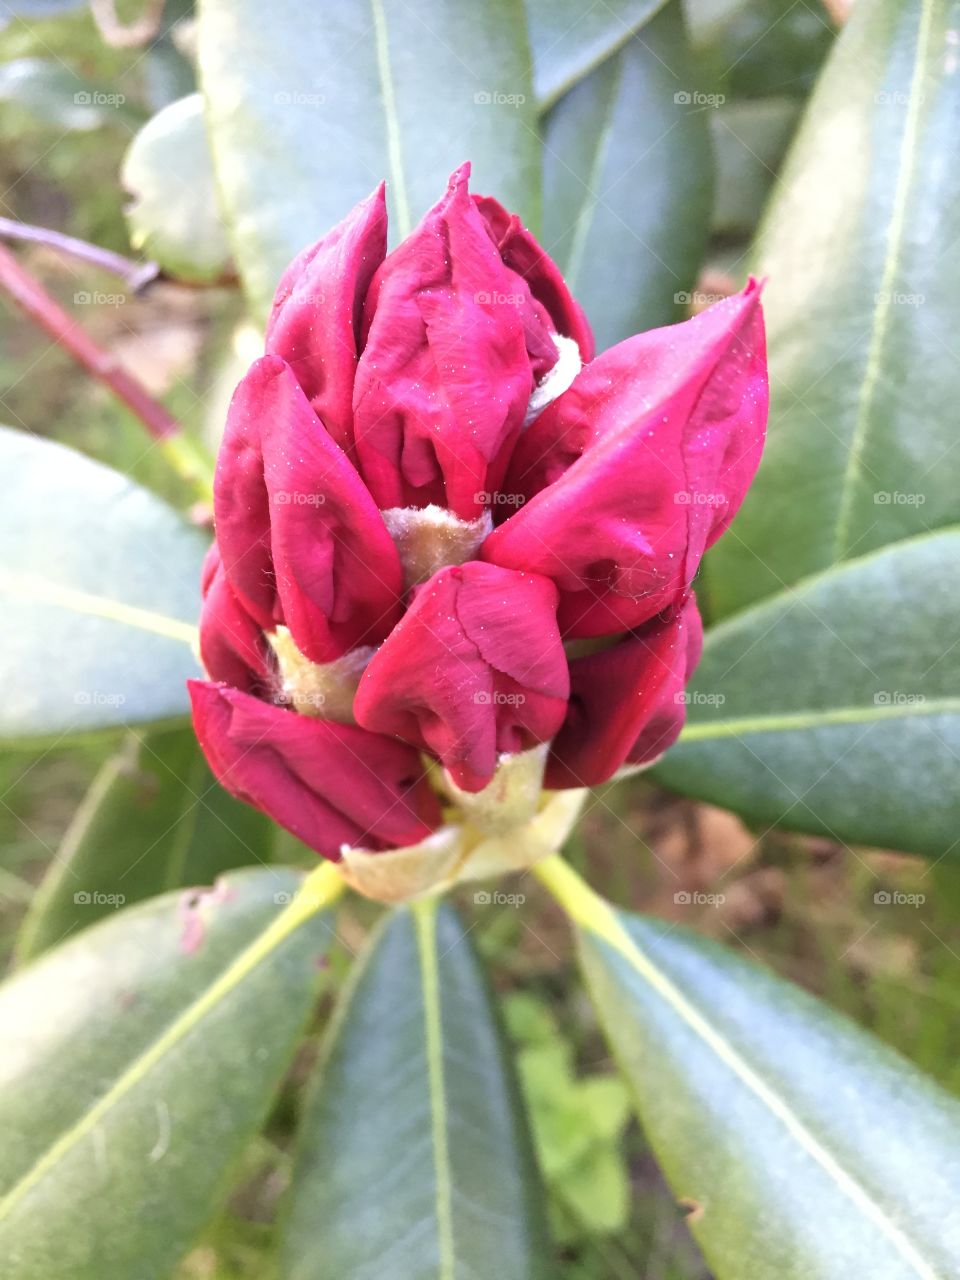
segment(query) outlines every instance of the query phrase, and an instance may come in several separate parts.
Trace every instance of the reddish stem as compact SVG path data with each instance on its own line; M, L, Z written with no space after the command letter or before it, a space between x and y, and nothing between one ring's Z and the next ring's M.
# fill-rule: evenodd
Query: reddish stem
M124 370L114 355L97 344L4 246L0 244L0 285L34 322L47 333L98 381L109 388L141 421L154 438L160 440L176 435L180 430L180 425L164 406L154 399L137 379Z

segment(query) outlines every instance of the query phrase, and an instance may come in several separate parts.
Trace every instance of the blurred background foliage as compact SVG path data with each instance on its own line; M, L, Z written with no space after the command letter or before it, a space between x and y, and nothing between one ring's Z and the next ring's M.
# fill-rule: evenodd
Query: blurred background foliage
M731 815L637 780L598 792L574 841L572 858L604 896L717 937L813 991L894 1045L949 1089L960 1092L960 866L745 826ZM708 1274L640 1132L574 971L567 924L537 888L525 881L523 906L478 903L469 890L457 894L472 934L501 994L551 1202L559 1271L568 1280L645 1276L649 1280L695 1280ZM6 145L0 158L0 216L57 229L124 253L133 252L119 174L132 139L149 118L195 89L193 20L188 2L167 3L154 37L122 48L108 42L85 5L11 2L0 35L0 110ZM696 90L705 97L715 176L709 240L700 254L696 289L709 299L731 289L814 79L833 42L843 7L814 0L690 0L686 7ZM37 245L18 250L33 272L211 449L238 364L252 349L238 292L228 284L196 289L162 281L135 297L102 272ZM75 812L96 775L124 749L133 805L146 806L159 783L155 765L109 734L0 755L0 940L10 956L19 924L59 849L80 839ZM68 444L129 474L174 504L188 510L193 501L128 412L77 372L67 356L9 307L0 305L0 416L9 424ZM260 1280L271 1275L271 1221L290 1172L290 1138L301 1088L315 1057L326 1004L261 1137L251 1149L228 1210L180 1267L179 1280ZM377 912L351 898L332 965L344 971ZM287 840L282 860L310 860ZM114 299L101 305L75 301L80 293ZM139 7L131 3L118 19L136 22ZM892 901L896 892L922 901Z

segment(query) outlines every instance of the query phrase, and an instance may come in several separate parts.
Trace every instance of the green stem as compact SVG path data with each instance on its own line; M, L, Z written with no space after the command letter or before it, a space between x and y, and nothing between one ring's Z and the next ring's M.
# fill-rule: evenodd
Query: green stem
M582 877L557 853L533 865L532 870L574 923L591 931L622 950L624 931L612 907L592 889Z

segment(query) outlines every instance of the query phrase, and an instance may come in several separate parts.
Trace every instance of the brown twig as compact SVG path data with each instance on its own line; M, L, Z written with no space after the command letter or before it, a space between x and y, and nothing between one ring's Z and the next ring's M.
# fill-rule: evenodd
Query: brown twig
M139 263L114 252L57 231L24 223L0 216L0 238L41 244L85 261L119 277L131 291L137 292L162 275L159 264L151 261Z
M162 440L179 433L180 425L161 403L153 399L141 383L125 370L112 353L100 347L21 264L8 249L0 244L0 285L31 319L47 333L98 381L109 388L140 420L155 439Z

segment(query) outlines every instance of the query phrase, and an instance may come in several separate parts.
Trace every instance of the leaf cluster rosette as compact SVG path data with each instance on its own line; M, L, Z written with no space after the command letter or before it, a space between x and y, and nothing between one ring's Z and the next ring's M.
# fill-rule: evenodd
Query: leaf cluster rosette
M289 266L278 287L266 334L266 354L252 365L232 399L215 480L216 541L206 562L199 646L210 679L190 684L197 734L216 776L233 794L265 811L377 897L408 897L454 879L526 864L556 847L574 819L582 790L657 759L678 736L685 716L684 686L700 655L701 625L692 585L704 552L728 526L758 468L769 398L758 284L681 324L639 334L595 356L590 326L555 265L526 228L494 199L470 195L465 164L416 229L389 254L383 186Z

